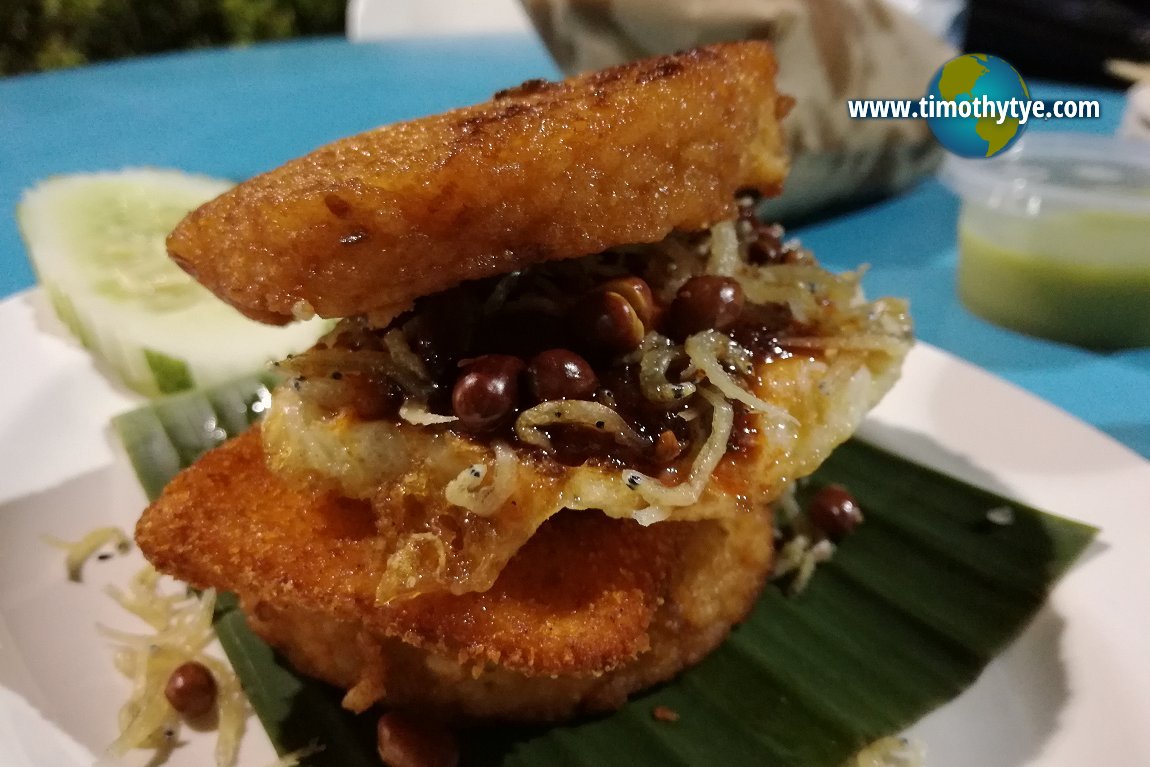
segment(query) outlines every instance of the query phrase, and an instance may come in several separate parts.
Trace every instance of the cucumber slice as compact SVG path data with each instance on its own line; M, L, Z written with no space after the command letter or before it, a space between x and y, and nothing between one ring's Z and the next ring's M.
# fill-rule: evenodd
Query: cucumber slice
M204 452L241 433L262 417L270 404L271 392L278 382L278 377L270 371L234 379L210 388L184 392L174 396L160 398L145 406L112 418L112 426L124 446L138 478L150 499L156 498L163 488L180 469L190 465Z
M111 375L130 388L150 396L220 383L306 348L331 325L322 319L275 328L248 319L190 278L167 257L164 238L189 211L227 190L231 184L223 180L159 169L127 169L122 171L54 177L26 192L16 214L33 265L60 319Z

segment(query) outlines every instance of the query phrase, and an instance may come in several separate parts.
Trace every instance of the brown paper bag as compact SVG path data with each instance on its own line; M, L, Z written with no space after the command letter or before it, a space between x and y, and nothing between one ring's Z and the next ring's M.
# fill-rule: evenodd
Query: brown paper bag
M793 220L827 208L871 199L901 190L935 168L941 153L923 120L851 120L847 113L846 99L887 98L920 99L937 67L956 54L952 47L929 33L906 14L880 0L523 0L525 8L563 72L572 74L649 56L721 41L760 37L773 41L779 61L778 89L797 98L795 107L783 123L793 163L783 196L767 203L765 212L778 219Z

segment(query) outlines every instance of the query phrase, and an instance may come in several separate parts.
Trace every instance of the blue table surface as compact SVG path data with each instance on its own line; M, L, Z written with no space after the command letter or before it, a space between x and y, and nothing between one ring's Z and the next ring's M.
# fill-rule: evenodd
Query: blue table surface
M555 77L558 71L535 38L516 36L401 41L363 45L324 39L154 57L69 71L0 79L0 298L35 284L12 214L22 190L53 174L147 165L176 168L236 179L250 177L335 138L383 124L486 99L494 91L531 77ZM933 179L900 196L803 228L796 233L832 269L848 269L865 262L873 266L865 282L869 293L909 297L919 337L987 369L1062 407L1146 456L1150 456L1150 349L1101 354L1026 337L991 325L964 311L955 297L957 199ZM1102 119L1061 123L1057 129L1113 133L1123 105L1120 93L1038 83L1034 95L1044 98L1100 98ZM1051 125L1036 123L1030 129L1047 130Z

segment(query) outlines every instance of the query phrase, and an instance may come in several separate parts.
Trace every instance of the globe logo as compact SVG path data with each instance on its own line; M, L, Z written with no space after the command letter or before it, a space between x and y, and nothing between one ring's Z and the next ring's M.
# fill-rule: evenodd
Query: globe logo
M1024 127L1017 115L987 114L987 105L999 105L1012 101L1023 102L1031 100L1028 89L1020 74L1007 62L995 56L983 54L965 54L948 61L935 74L927 90L926 100L954 103L950 104L932 104L926 115L927 123L939 142L950 152L965 157L992 157L1006 150L1021 136Z

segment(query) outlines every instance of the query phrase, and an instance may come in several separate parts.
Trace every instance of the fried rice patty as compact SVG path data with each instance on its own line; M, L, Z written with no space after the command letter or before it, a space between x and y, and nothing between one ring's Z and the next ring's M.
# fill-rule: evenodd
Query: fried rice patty
M195 585L237 592L253 629L304 672L351 690L344 705L360 711L378 700L435 711L448 717L548 720L618 707L629 693L669 678L713 649L751 606L772 560L772 524L766 507L726 522L660 523L647 528L593 511L564 512L550 519L508 564L491 589L482 593L428 595L378 606L373 598L379 573L373 569L374 516L367 506L289 485L266 469L257 427L206 455L175 478L141 518L135 535L142 550L158 569Z
M420 298L468 280L516 271L533 263L581 256L614 246L659 241L674 229L695 231L735 215L735 191L745 188L776 195L788 169L778 122L792 102L774 90L775 59L768 43L751 41L713 46L641 61L559 82L530 81L483 104L383 127L335 142L244 183L188 216L168 238L169 255L205 286L252 318L279 324L313 310L325 318L369 314L381 325Z

